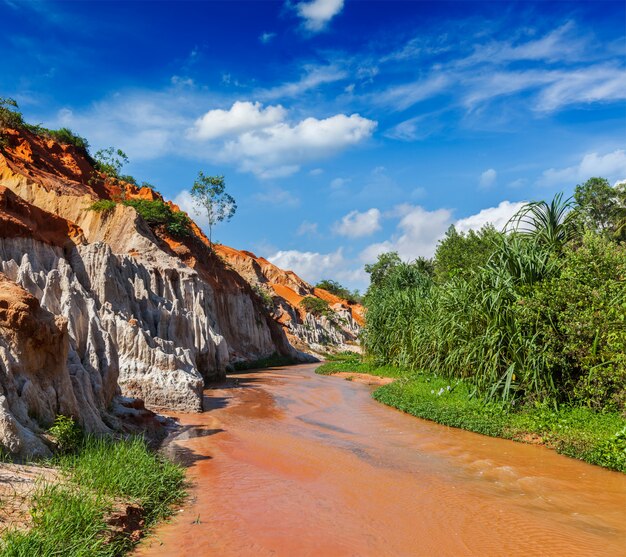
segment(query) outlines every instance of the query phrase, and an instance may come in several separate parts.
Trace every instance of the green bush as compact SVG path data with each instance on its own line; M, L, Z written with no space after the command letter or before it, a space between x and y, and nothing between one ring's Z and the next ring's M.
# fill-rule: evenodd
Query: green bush
M133 207L142 218L151 226L155 226L164 225L168 232L175 236L186 236L191 234L191 222L188 216L184 213L179 211L175 211L167 204L161 200L152 200L136 199L134 200L127 200L123 202L125 205Z
M317 283L314 287L323 289L339 297L344 299L350 303L361 303L362 300L358 290L352 292L334 280L325 279Z
M260 299L261 299L266 310L271 311L274 309L274 304L272 296L268 291L268 290L260 285L254 285L253 288L254 291Z
M21 112L20 114L17 102L13 99L0 97L0 128L18 129L24 127L24 122Z
M621 431L617 432L614 436L597 447L591 454L591 458L594 463L610 468L624 472L626 472L626 426Z
M47 431L54 439L58 447L61 452L72 452L77 450L80 446L83 440L83 431L73 418L62 415L58 415L55 419L53 426Z
M84 138L76 134L67 128L61 128L58 130L46 130L45 134L60 143L72 145L88 154L89 146L88 141Z
M331 313L330 306L326 301L316 297L312 296L306 296L300 301L299 305L308 313L319 316L323 315L328 317Z
M527 336L532 335L545 354L545 361L560 393L571 402L584 404L599 410L615 410L626 408L626 286L626 246L617 244L600 235L587 232L580 247L565 249L560 275L551 279L539 282L518 300L515 310L516 318Z
M88 207L88 211L89 210L99 213L107 213L114 210L117 205L116 201L110 200L102 199L95 202Z

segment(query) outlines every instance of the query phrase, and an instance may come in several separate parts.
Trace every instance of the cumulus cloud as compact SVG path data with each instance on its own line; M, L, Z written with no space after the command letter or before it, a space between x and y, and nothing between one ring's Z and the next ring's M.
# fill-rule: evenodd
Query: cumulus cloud
M596 152L585 154L580 162L576 165L560 169L551 168L543 172L539 180L539 184L546 186L573 185L583 182L592 177L604 177L611 181L620 180L626 173L626 151L621 149L601 155Z
M380 224L381 214L380 209L372 208L364 212L352 211L343 217L340 222L335 223L333 229L337 234L351 238L358 238L372 235L376 231L380 230L381 226Z
M296 12L303 20L304 27L309 31L315 33L319 32L325 29L330 20L343 10L344 0L312 0L308 2L301 2L295 5Z
M412 260L418 257L433 257L438 240L442 237L452 221L452 212L447 209L440 209L433 211L429 211L420 206L405 205L400 208L403 215L398 224L396 234L389 240L371 245L361 252L361 260L365 263L374 262L379 254L390 251L397 251L402 258Z
M229 110L216 109L207 111L202 117L197 119L190 133L196 138L206 140L227 136L258 129L283 121L286 115L286 111L281 105L264 107L258 102L236 101Z
M467 232L472 229L478 230L487 224L492 224L498 230L502 230L506 225L512 216L516 214L526 202L512 202L505 200L500 203L497 207L492 207L481 210L479 213L458 220L454 223L456 228L460 232Z
M218 163L235 163L243 172L251 172L262 178L274 178L288 176L298 171L302 163L321 158L358 143L370 137L377 126L376 122L355 114L349 115L339 114L323 119L309 117L296 122L289 120L287 110L279 105L264 107L260 102L236 101L230 109L212 109L196 120L193 127L188 130L187 138L197 144L195 151Z
M488 189L492 187L495 183L497 179L497 173L495 169L491 168L486 170L482 173L480 177L479 184L481 189Z
M357 144L370 137L377 124L373 121L356 114L349 115L339 114L325 119L319 119L310 117L296 123L280 122L257 129L244 132L224 144L217 157L227 162L239 162L241 170L253 172L261 177L267 177L268 170L278 167L282 176L297 172L301 163L330 155L340 150Z
M372 221L382 218L397 219L396 231L386 240L371 244L361 251L358 257L345 257L342 247L331 253L324 253L294 250L276 251L267 258L273 263L284 269L291 269L310 282L315 282L323 278L331 277L351 287L364 288L367 284L367 276L363 269L363 264L374 262L381 253L397 251L402 259L410 261L422 256L429 258L434 255L438 242L443 238L450 225L454 224L459 232L467 232L472 229L478 230L487 224L492 224L497 229L502 229L513 215L521 208L524 202L513 202L505 200L495 207L486 208L473 215L455 220L452 210L443 208L430 211L418 205L405 204L399 205L384 214L377 209L372 209L363 213L351 212L337 226L343 226L345 222L356 222L371 212L375 217ZM298 229L298 234L316 233L318 225L304 221ZM365 224L363 230L368 230Z
M442 239L450 225L454 224L458 231L467 233L470 229L478 230L487 224L491 224L497 229L502 229L513 215L523 206L524 202L512 202L504 200L498 206L484 209L478 213L455 221L451 210L445 208L429 211L418 205L402 204L387 212L385 216L389 218L399 218L396 231L390 239L370 245L361 252L360 258L363 263L370 263L376 260L379 254L395 250L404 260L413 260L420 256L429 258L434 255L438 242Z
M306 280L310 282L314 283L328 276L336 276L335 271L338 269L343 269L346 264L341 247L337 250L330 253L306 252L295 250L278 251L267 257L268 260L279 267L286 270L291 270Z

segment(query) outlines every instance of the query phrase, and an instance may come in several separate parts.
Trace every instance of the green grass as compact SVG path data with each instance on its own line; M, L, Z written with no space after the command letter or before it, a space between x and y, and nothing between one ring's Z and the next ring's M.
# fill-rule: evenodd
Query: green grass
M5 534L0 543L0 556L5 557L55 556L72 557L104 557L121 555L132 548L133 542L125 536L114 536L105 519L117 503L133 504L143 508L146 527L171 513L172 505L184 497L184 469L150 451L141 438L118 441L88 437L76 453L58 456L51 463L60 467L63 480L59 484L40 485L33 500L32 514L32 527L26 531L13 530Z
M585 407L566 407L530 406L518 408L503 402L487 402L473 395L474 387L462 381L446 379L432 375L412 372L389 366L378 367L373 364L353 360L328 362L315 371L326 375L338 372L356 372L398 379L394 383L378 388L372 395L376 400L412 415L442 424L491 436L521 441L530 434L540 437L542 442L560 453L615 470L626 472L626 419L618 413L600 413Z
M361 373L384 377L398 378L406 376L408 372L392 366L376 366L373 364L351 359L347 361L337 360L327 361L315 370L317 374L326 375L330 375L342 372L350 372Z

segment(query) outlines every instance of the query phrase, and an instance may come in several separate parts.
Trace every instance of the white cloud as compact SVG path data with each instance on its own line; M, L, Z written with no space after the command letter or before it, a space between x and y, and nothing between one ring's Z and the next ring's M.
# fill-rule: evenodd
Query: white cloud
M65 108L60 110L52 120L46 123L50 128L67 127L88 138L94 150L114 145L124 150L131 160L152 159L166 154L172 151L181 128L187 125L188 121L180 112L173 95L165 93L156 93L143 95L132 94L124 95L116 95L112 98L95 103L85 111L75 111Z
M276 33L272 32L263 32L259 37L260 42L264 44L267 44L273 40L273 39L276 35Z
M491 168L482 173L480 177L479 184L481 189L488 189L492 187L495 183L497 179L497 173L495 169Z
M365 263L374 262L379 254L390 251L397 251L403 259L412 260L418 257L433 257L438 240L442 237L452 221L452 212L447 209L440 209L433 211L428 211L422 207L405 204L398 207L398 213L403 214L397 226L397 233L389 240L371 245L361 252L361 260Z
M381 228L380 222L381 216L381 212L376 208L372 208L364 212L352 211L343 217L340 222L335 223L333 230L340 235L352 238L358 238L371 235Z
M559 72L558 78L541 92L538 97L535 108L539 111L551 112L571 104L588 104L596 102L605 102L626 99L626 72L624 68L611 65L604 65L568 72Z
M351 181L351 179L347 178L339 178L339 177L332 180L331 179L330 185L331 189L336 190L340 189Z
M404 110L419 102L433 97L444 92L453 83L449 75L444 74L437 72L427 78L404 84L393 86L382 92L377 92L370 97L370 101L375 104L386 106L392 105L396 110Z
M229 110L215 109L207 112L195 122L190 134L195 138L205 140L213 139L225 136L230 136L266 127L284 120L287 111L280 105L263 108L260 102L236 101Z
M543 172L539 180L539 185L552 186L567 185L571 186L583 182L592 177L602 177L606 178L610 181L614 181L622 178L626 173L626 150L616 150L602 155L596 152L585 154L579 164L560 169L551 168Z
M258 129L244 132L237 137L226 142L217 157L223 161L239 163L241 170L250 171L261 177L265 177L270 169L277 167L283 170L282 176L298 171L300 163L331 155L344 148L358 144L372 135L377 123L355 114L349 115L339 114L322 120L310 117L293 124L282 122Z
M291 270L309 282L314 283L329 276L336 276L336 270L345 266L345 262L341 247L333 252L324 254L316 252L305 252L294 250L279 251L267 257L270 262L285 270Z
M473 54L461 61L459 65L469 65L480 63L494 64L505 62L528 61L545 61L552 62L562 60L578 60L585 56L587 40L578 33L572 20L568 22L537 39L533 38L529 40L515 44L511 42L493 42L478 45Z
M478 230L487 224L492 224L498 230L502 230L509 221L511 217L519 211L526 202L512 202L505 200L500 203L497 207L491 207L482 210L478 213L462 219L457 220L454 224L456 228L459 232L467 232L471 229Z
M493 224L496 229L502 229L513 215L523 206L525 202L512 202L504 200L496 207L486 208L476 214L454 221L451 210L442 208L430 212L419 205L402 204L385 213L386 218L400 218L395 234L388 240L372 244L364 249L360 254L360 258L363 263L370 263L376 260L379 254L395 250L405 260L413 260L420 256L429 258L434 255L438 242L443 238L451 223L461 232L466 232L471 229L478 230L488 223Z
M308 31L315 32L319 32L323 30L334 16L341 12L344 4L344 0L311 0L311 1L298 3L295 7L297 14L304 20L303 25Z
M309 174L312 176L316 176L320 175L324 173L324 170L321 168L315 168L311 170L310 169Z
M189 77L184 77L176 75L173 75L170 80L172 84L173 85L183 87L193 87L195 83L193 79Z
M208 229L208 218L205 212L199 210L196 205L189 191L187 190L181 190L176 196L173 201L180 209L188 213L188 214L196 223L201 229Z
M314 89L321 85L337 82L348 77L346 71L335 65L326 65L322 66L310 65L304 65L304 73L300 79L294 82L289 82L267 89L260 90L256 92L255 96L263 100L272 100L282 98L297 98L307 91Z
M300 225L297 230L297 234L300 236L312 236L318 234L318 224L310 222L305 220Z
M256 193L253 197L258 202L278 206L298 207L300 203L300 200L290 192L277 186L270 186L264 190Z

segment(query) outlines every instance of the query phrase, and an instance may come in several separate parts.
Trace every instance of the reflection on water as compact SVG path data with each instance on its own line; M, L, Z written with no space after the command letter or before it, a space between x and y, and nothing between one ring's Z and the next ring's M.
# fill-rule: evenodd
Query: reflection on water
M373 402L368 386L313 374L314 364L241 374L205 394L205 414L178 415L182 427L168 443L168 449L190 467L193 496L185 509L142 544L136 555L165 556L405 556L626 555L626 476L558 455L544 448L494 439L419 420Z

